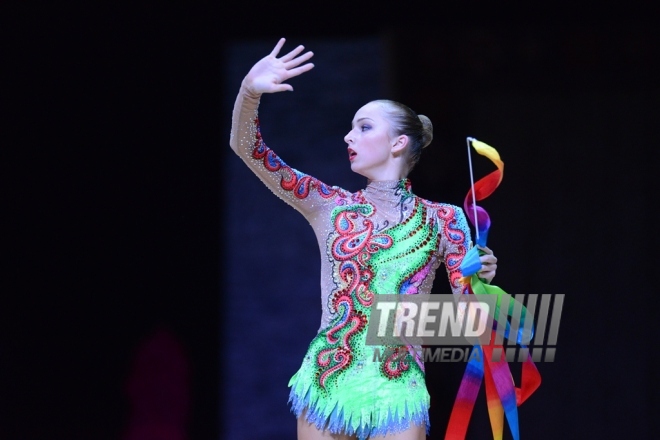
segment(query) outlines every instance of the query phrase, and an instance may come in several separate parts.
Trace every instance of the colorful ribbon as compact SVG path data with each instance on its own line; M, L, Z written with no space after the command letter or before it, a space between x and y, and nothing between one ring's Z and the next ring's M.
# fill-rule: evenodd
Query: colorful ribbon
M527 349L525 344L532 339L533 329L531 318L525 326L527 311L522 304L497 286L485 284L476 274L481 268L479 249L475 245L465 256L461 265L462 281L466 287L467 293L479 295L497 295L496 307L491 315L493 319L493 330L488 341L474 344L474 352L470 357L454 404L445 436L445 440L464 440L474 406L482 381L485 381L487 403L492 432L494 440L503 439L504 416L505 415L514 440L519 440L518 416L517 409L540 385L540 375L530 356L523 361L520 387L516 387L510 371L502 341L505 337L512 341L511 332L515 330L515 342L523 349ZM489 197L502 182L504 165L497 151L491 146L472 138L468 138L468 149L470 144L479 154L488 158L496 165L497 169L473 184L466 196L464 203L465 212L475 229L477 245L485 247L491 222L488 213L475 203ZM470 172L472 172L470 157Z

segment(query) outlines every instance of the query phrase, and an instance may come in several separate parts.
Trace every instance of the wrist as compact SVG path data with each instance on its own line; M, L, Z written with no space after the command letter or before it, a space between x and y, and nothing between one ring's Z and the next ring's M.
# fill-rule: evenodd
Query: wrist
M258 99L261 97L261 93L256 92L246 81L245 79L244 79L241 84L241 91L247 96L253 98Z

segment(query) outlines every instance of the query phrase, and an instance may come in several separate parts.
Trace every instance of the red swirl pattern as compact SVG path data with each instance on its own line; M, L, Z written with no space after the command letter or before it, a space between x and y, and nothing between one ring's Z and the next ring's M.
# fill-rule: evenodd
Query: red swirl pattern
M338 363L331 367L322 373L319 377L319 383L323 389L325 388L327 379L330 375L347 367L351 362L353 357L352 352L350 348L338 347L340 348L333 349L334 353L333 360ZM329 358L328 361L329 364Z
M325 336L326 341L331 347L321 350L317 356L319 386L325 388L328 378L346 369L352 361L354 349L351 342L352 338L367 328L368 316L361 308L368 308L373 303L374 295L368 288L374 274L367 263L373 253L392 246L393 242L390 236L382 234L374 234L374 224L364 216L369 213L351 209L346 209L337 214L334 224L337 235L332 241L330 248L332 256L338 265L338 280L341 284L331 297L329 306L337 315L337 320L333 327L328 330ZM337 363L333 366L331 360Z
M282 171L280 185L284 190L291 191L296 198L300 199L304 199L308 197L311 190L315 188L321 197L328 199L338 195L345 197L346 195L336 187L330 187L317 179L305 174L298 172L289 166L272 150L266 145L262 138L260 127L259 119L255 118L254 123L256 128L254 148L252 152L252 157L262 161L264 168L271 172Z
M387 358L381 365L382 371L388 378L393 379L400 376L411 367L410 366L408 361L409 355L408 347L404 346L400 346L393 349L391 354Z
M449 273L450 282L453 287L459 287L462 275L460 271L460 266L463 259L466 254L467 250L465 246L465 233L460 229L456 227L456 216L455 209L450 206L444 205L438 207L437 214L440 219L444 220L444 225L442 230L444 236L448 242L455 245L455 252L446 252L445 259L445 264Z
M336 292L334 297L338 298L344 295L349 295L355 291L356 297L361 304L366 307L370 306L373 302L373 293L366 288L372 278L372 271L368 268L359 268L357 261L349 260L342 263L339 270L340 279L346 284L344 288ZM333 303L334 310L337 310L337 304Z

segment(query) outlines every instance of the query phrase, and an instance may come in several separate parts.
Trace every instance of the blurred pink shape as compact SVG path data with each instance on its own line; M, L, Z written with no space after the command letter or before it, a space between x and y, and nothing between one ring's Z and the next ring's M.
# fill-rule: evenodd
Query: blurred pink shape
M122 440L187 440L186 426L189 418L190 402L189 363L182 344L168 329L160 328L153 332L138 348L127 384L127 393L130 400L131 413L128 426Z

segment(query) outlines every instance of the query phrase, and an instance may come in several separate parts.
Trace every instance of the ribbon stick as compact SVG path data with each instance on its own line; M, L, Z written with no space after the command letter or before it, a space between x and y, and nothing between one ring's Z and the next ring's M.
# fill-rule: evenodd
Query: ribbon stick
M470 150L468 150L471 180L471 187L466 196L464 202L464 209L469 220L476 227L476 244L483 246L486 244L488 231L491 225L490 217L484 209L476 205L476 201L480 201L488 197L494 192L501 182L503 178L503 174L504 164L500 158L499 153L492 147L484 143L473 138L467 137L468 145L471 144L477 153L488 158L497 166L497 170L492 172L475 183L473 183L473 174Z
M533 326L524 325L525 319L533 319L522 304L497 286L485 284L476 274L481 268L479 249L475 245L465 256L460 267L463 276L462 281L468 294L481 295L485 294L497 296L496 306L491 315L493 319L493 328L489 340L475 343L474 350L477 355L471 355L458 391L445 436L445 440L464 440L477 396L482 383L485 382L487 405L494 440L501 440L503 436L504 420L505 415L514 440L519 440L518 416L517 409L540 385L540 375L530 356L523 362L522 369L521 387L516 387L506 358L506 351L501 341L506 338L525 349L533 334ZM473 138L467 137L471 185L464 201L464 210L475 230L476 244L485 248L491 223L490 218L486 210L476 204L493 193L502 181L504 165L497 151L492 147ZM481 155L491 160L497 169L475 183L473 177L470 145ZM510 334L515 328L515 336ZM531 328L531 333L524 330Z

